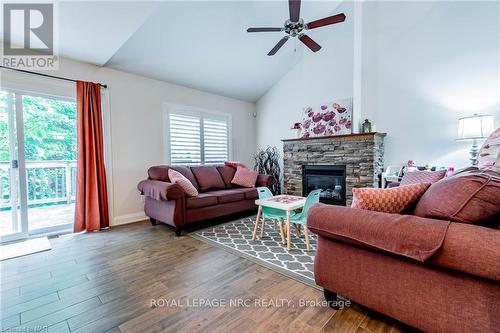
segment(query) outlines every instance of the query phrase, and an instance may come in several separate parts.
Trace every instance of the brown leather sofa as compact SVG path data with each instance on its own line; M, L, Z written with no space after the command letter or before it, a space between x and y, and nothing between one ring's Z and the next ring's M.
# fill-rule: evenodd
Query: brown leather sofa
M181 231L185 226L193 225L206 220L247 211L255 210L255 200L258 196L256 188L242 188L232 184L231 181L236 171L234 167L224 165L208 166L163 166L149 167L148 174L148 179L141 181L138 185L138 189L145 197L145 204L144 209L152 224L159 222L173 226L177 235L181 235ZM169 182L168 172L170 168L179 172L187 178L200 193L195 197L187 197L180 186ZM259 175L255 187L264 186L268 187L276 182L275 177L268 175Z
M500 332L500 232L499 228L500 220L500 175L495 179L485 180L488 175L482 174L483 178L477 178L473 175L439 181L431 186L420 200L412 214L421 215L401 215L319 204L311 208L308 217L308 228L318 235L318 248L315 259L315 279L317 284L323 287L327 300L335 301L338 293L358 303L426 332ZM481 225L462 223L477 213L486 214L489 209L488 222ZM452 214L446 219L436 218L445 212L448 208ZM441 209L432 211L427 208L437 202ZM435 217L421 217L424 210L432 213ZM465 199L465 204L450 201L460 197Z

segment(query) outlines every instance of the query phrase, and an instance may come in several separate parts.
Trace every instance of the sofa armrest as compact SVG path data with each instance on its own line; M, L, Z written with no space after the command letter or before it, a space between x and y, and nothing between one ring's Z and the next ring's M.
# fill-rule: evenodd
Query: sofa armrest
M347 243L378 250L410 258L424 262L440 249L450 222L407 215L392 214L346 207L321 204L316 204L309 210L307 222L308 228L319 236L347 242Z
M184 190L177 184L155 180L147 179L142 181L138 183L137 187L141 194L152 198L156 200L164 200L162 201L175 200L184 197Z
M441 249L434 255L430 258L428 262L442 267L448 268L497 281L500 281L500 230L470 224L456 223L451 223Z
M259 174L256 183L256 187L269 187L275 184L277 181L275 177L271 175L261 174Z

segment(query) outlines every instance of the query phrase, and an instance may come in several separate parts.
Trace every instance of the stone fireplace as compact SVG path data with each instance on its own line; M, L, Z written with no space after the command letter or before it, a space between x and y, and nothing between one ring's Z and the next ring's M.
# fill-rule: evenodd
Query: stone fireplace
M312 191L317 189L321 189L320 202L339 205L346 205L346 165L312 165L308 164L302 166L302 192L305 197Z
M352 187L378 187L378 176L383 170L384 142L385 133L364 133L357 134L301 139L293 139L283 140L284 146L284 190L286 194L297 195L306 195L317 187L322 189L321 201L326 203L342 205L350 205L352 201Z

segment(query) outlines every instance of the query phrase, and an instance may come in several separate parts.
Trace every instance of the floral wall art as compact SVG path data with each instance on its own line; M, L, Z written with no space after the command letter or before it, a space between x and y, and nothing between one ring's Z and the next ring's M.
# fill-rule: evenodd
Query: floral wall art
M320 104L314 107L308 106L303 109L302 120L300 124L300 137L305 138L337 135L352 134L352 98L347 98L334 101L327 103Z

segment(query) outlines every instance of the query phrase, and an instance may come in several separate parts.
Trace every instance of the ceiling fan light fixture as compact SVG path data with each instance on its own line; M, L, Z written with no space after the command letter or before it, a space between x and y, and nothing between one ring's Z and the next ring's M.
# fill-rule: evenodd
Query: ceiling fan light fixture
M268 56L274 55L290 37L296 37L310 49L314 52L320 51L321 46L308 36L303 33L304 30L313 29L338 23L344 22L346 17L344 13L342 13L327 17L318 20L312 21L306 24L302 18L300 18L300 8L301 0L289 0L289 19L287 19L283 25L283 28L248 28L246 32L279 32L284 31L287 35L282 38L268 54Z

